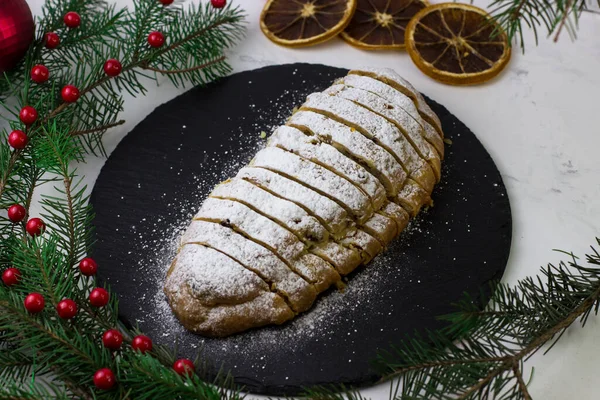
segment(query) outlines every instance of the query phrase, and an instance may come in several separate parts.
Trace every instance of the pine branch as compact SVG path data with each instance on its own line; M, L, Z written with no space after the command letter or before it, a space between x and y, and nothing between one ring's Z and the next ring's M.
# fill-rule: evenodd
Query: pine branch
M431 332L424 336L416 334L410 339L404 341L391 352L380 355L378 364L385 372L385 380L401 377L403 382L401 395L396 389L394 399L469 399L480 398L531 399L521 369L524 361L545 346L549 349L572 324L579 319L583 326L590 315L597 312L600 304L600 253L593 247L586 259L589 266L579 265L575 256L567 252L571 259L568 265L562 262L557 266L549 264L536 279L526 278L513 287L498 284L489 304L485 305L482 312L478 303L468 296L458 304L459 311L444 317L452 325L438 332Z
M515 41L525 50L524 28L529 28L533 32L536 45L540 42L538 28L545 28L547 37L554 35L554 42L558 41L562 31L567 29L571 37L575 37L579 15L585 11L589 11L589 6L587 0L494 0L490 5L491 15L507 33L510 43Z

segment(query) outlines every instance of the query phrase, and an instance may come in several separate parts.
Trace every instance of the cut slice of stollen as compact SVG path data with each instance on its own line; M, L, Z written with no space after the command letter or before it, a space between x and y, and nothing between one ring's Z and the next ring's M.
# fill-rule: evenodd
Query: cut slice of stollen
M318 140L317 138L306 135L301 131L293 127L287 126L281 126L274 131L266 146L271 146L278 147L291 152L322 166L351 182L369 196L374 210L379 210L387 199L387 195L385 189L376 177L375 177L363 167L349 158L345 156L333 147Z
M339 80L338 83L342 83L351 87L368 91L379 96L385 100L395 105L400 107L404 110L418 123L423 127L422 135L435 149L442 160L444 156L444 142L433 126L422 118L416 106L414 101L403 93L384 83L368 76L354 75L347 75Z
M210 195L211 197L234 200L242 203L254 210L266 216L274 218L294 232L296 235L315 243L324 242L329 239L329 232L320 222L294 203L274 196L272 194L249 182L240 178L232 178L217 185Z
M271 251L229 228L217 223L196 220L191 223L182 238L182 244L200 244L223 253L230 257L246 268L254 272L266 282L270 288L283 296L295 312L301 312L309 309L316 298L317 294L315 287L299 274L294 271Z
M338 84L330 87L323 92L324 93L351 101L384 118L389 122L395 125L415 151L421 158L429 163L435 175L437 181L439 181L441 174L441 161L439 156L431 144L426 141L423 137L424 131L423 127L410 115L406 111L390 102L386 101L379 96L368 91L347 86L343 84Z
M293 269L311 281L318 293L323 292L328 289L333 285L338 285L341 281L341 276L332 265L320 257L310 253L306 253L293 263Z
M312 218L312 223L319 225L320 230L327 231L316 218L310 216L305 210L294 203L280 198L266 191L255 186L251 183L240 178L235 178L227 183L219 185L219 196L215 196L215 191L210 195L211 197L238 201L247 206L255 212L275 222L298 237L298 239L306 244L307 248L312 250L313 246L317 246L327 241L316 241L302 234L301 231L296 230L299 221L306 220ZM345 251L339 250L335 254L342 252L348 256L346 257L352 258L353 249L358 249L361 255L363 261L372 259L376 252L381 246L377 243L377 239L367 235L359 235L346 233L339 243L332 243L325 248L333 248L341 244L351 249L350 251ZM243 197L241 196L228 196L232 191L227 189L238 183L238 188L247 189L247 193L258 190L261 190L261 201L254 202L254 206L249 206L244 202L233 197ZM347 261L337 261L338 264ZM318 254L327 254L321 252ZM332 257L327 257L328 260Z
M325 143L329 143L341 152L364 166L374 175L378 177L380 181L385 187L390 198L396 198L399 203L403 205L411 215L416 215L421 207L429 202L429 195L423 190L415 190L416 182L406 179L406 173L401 165L392 154L358 131L321 114L310 111L297 111L288 121L288 124L316 137ZM406 197L407 193L411 196Z
M361 67L361 68L349 71L349 75L359 75L368 76L381 81L393 87L397 90L400 91L412 99L415 103L422 117L434 127L443 140L444 135L441 122L436 114L429 106L420 92L415 89L412 85L393 70L388 68L381 68Z
M341 243L345 244L351 247L358 247L361 251L360 253L363 260L363 265L368 263L383 250L382 244L372 236L360 229L354 229L347 233L346 237L341 240Z
M241 178L263 189L276 196L293 202L300 207L319 220L329 231L334 237L339 238L343 237L343 233L351 226L350 218L344 208L334 201L294 181L267 169L250 167L244 167L238 172L237 177Z
M401 232L398 231L396 222L391 218L383 214L375 213L372 218L363 225L361 227L364 231L378 239L384 248Z
M384 148L393 155L400 164L404 166L410 177L420 184L430 194L436 182L436 178L429 164L419 156L413 147L396 127L384 118L348 100L322 93L315 93L310 95L300 109L321 113L337 121L355 129Z
M369 219L374 212L371 203L370 198L353 184L319 165L276 147L267 147L257 153L254 159L250 162L250 166L265 168L297 181L315 191L327 196L345 208L347 212L354 216L359 224Z
M310 249L293 233L275 222L252 210L241 203L235 201L218 199L209 197L203 204L200 210L194 219L220 223L230 227L241 234L274 252L291 265ZM333 265L341 274L349 273L341 271L353 270L362 262L359 252L330 241L326 243L330 247L340 247L333 257L329 257L325 260Z
M236 330L271 324L281 324L293 318L295 314L280 295L270 291L265 282L253 273L223 254L200 245L186 245L178 253L169 272L165 283L164 290L174 313L186 328L213 337L225 336Z
M392 219L396 223L397 229L397 237L405 229L409 222L410 216L406 210L397 204L393 202L389 202L379 211L384 215Z
M292 115L287 124L316 137L324 143L328 143L342 153L364 166L373 174L377 176L386 189L388 196L393 197L397 195L407 179L407 175L403 168L390 153L356 130L323 115L310 111L304 111L300 110Z

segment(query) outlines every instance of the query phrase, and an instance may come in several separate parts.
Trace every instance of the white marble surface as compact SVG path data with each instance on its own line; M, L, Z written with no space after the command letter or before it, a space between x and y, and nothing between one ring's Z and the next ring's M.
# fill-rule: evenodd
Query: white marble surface
M237 0L248 12L248 33L246 39L230 53L230 60L236 72L268 65L297 62L319 63L348 68L364 65L393 67L425 93L444 105L473 130L494 158L502 174L509 193L514 221L512 253L504 280L508 282L537 273L539 266L561 258L551 249L559 248L583 254L600 233L600 23L600 14L584 13L580 21L579 39L573 43L565 33L558 44L542 38L539 46L535 48L532 36L526 34L528 46L525 56L516 48L511 62L500 78L482 86L458 88L440 84L421 74L404 52L363 52L335 39L326 44L306 49L289 49L278 47L267 40L259 30L258 19L264 0ZM536 355L526 365L527 369L535 367L535 376L530 387L533 398L550 400L575 399L597 399L600 388L597 365L600 358L600 325L598 318L592 318L586 328L572 327L556 347L546 356ZM164 80L159 87L151 86L147 97L135 99L126 96L124 117L128 123L106 134L106 147L110 152L128 132L158 105L184 92ZM101 158L91 158L79 170L86 175L91 186L105 161ZM375 399L386 399L388 389L386 385L365 390L365 394ZM28 0L35 14L40 12L44 0ZM131 6L131 0L117 0L118 6ZM474 4L485 7L488 2L476 0Z

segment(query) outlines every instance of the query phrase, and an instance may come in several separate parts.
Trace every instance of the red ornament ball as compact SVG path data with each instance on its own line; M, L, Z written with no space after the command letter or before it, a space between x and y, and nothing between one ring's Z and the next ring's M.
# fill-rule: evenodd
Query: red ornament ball
M178 359L173 365L173 370L178 374L184 376L189 376L193 375L195 368L195 367L192 361L188 359Z
M11 69L22 59L30 45L34 39L34 23L32 14L26 0L2 0L0 3L0 74Z
M150 33L147 40L150 46L154 48L158 48L162 46L163 45L165 40L164 36L161 32L155 31Z
M77 312L77 305L74 300L68 299L64 299L58 303L57 308L57 312L60 318L65 319L70 319L76 316Z
M8 208L8 218L12 221L10 222L16 223L20 222L25 218L26 214L26 210L22 205L18 204L14 204Z
M32 80L37 83L43 83L47 81L49 77L49 71L47 67L43 65L35 65L31 70L30 75Z
M93 377L93 381L95 386L99 389L104 390L109 390L115 385L116 381L115 375L109 368L103 368L96 371Z
M26 225L26 230L32 237L37 236L38 236L44 233L46 227L44 222L39 218L30 218Z
M105 73L109 76L113 77L117 76L121 73L122 69L122 65L118 60L114 59L110 59L105 62L103 69L104 68Z
M45 302L44 298L41 294L37 293L31 293L27 295L24 301L24 305L26 309L29 313L35 314L41 312L45 306Z
M152 345L152 340L148 337L144 335L139 335L133 338L132 345L131 345L133 349L142 352L140 353L145 353L152 350L153 344Z
M81 22L81 19L78 13L72 11L66 13L63 19L66 26L73 29L79 27Z
M97 270L97 263L91 258L87 257L87 258L82 259L79 264L79 268L82 274L86 276L91 276L96 274Z
M173 0L159 0L163 5L167 6L173 3L175 1Z
M37 120L38 116L37 110L33 107L28 105L22 108L19 115L20 120L26 125L30 125L32 124Z
M90 304L95 307L102 307L107 305L109 301L109 294L105 289L101 288L94 288L90 293L89 298Z
M11 286L15 285L19 282L21 277L21 273L19 269L15 268L8 268L3 272L2 276L2 280L6 286Z
M117 350L121 347L123 340L123 336L119 330L113 329L105 331L102 337L102 341L104 346L105 347L112 350Z
M61 96L64 101L68 103L72 103L77 101L78 100L80 96L80 92L78 88L72 85L66 85L62 88L61 92Z
M14 130L9 134L8 138L8 142L11 147L15 149L21 149L25 148L28 142L28 138L27 136L23 131L19 130Z
M225 1L227 0L211 0L211 3L213 7L219 9L225 7L227 2Z
M59 46L60 42L60 38L57 33L52 32L50 32L45 34L45 47L49 49L54 49Z

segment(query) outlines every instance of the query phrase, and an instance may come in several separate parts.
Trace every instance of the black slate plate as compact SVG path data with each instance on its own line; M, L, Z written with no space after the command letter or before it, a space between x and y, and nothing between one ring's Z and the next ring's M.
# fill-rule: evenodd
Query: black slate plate
M223 339L205 339L185 331L172 316L160 290L165 272L175 250L177 237L212 187L248 162L261 144L260 133L282 123L309 93L323 89L348 71L321 65L294 64L269 67L236 74L203 88L196 88L159 107L126 136L108 159L97 181L92 195L97 239L94 256L100 266L100 278L110 284L120 301L120 314L125 323L136 324L156 342L172 346L177 342L180 355L193 359L201 348L210 374L223 367L251 392L275 395L298 393L304 387L316 384L341 383L360 386L372 383L379 377L369 364L378 352L414 330L438 328L440 324L435 317L452 311L451 304L465 292L477 294L481 286L503 274L509 253L511 240L511 211L505 188L494 162L472 132L446 109L433 101L429 102L441 119L446 135L454 144L447 146L442 181L434 192L435 207L421 215L384 255L351 277L346 293L328 292L313 310L285 326L259 329Z

